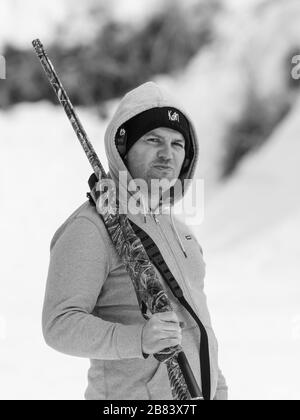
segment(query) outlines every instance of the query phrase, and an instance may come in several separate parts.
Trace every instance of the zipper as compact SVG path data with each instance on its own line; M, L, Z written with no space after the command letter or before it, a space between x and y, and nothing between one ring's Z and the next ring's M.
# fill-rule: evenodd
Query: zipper
M193 309L198 316L199 318L200 314L199 315L198 311L197 307L194 302L187 286L184 279L184 275L181 269L173 250L169 244L169 241L164 232L158 219L154 213L153 216L153 217L157 225L159 225L159 229L161 232L165 240L166 244L168 244L170 250L177 267L178 270L181 276L182 283L184 287L186 295L187 296L189 297Z

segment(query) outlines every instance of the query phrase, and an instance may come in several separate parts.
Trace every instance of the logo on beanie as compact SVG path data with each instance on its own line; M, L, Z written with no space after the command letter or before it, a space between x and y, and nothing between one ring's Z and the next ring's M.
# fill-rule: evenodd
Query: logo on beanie
M176 112L174 110L173 114L172 111L168 111L168 114L169 120L175 122L176 120L179 124L180 123L179 114Z
M121 128L120 131L120 136L122 136L122 137L126 135L126 130L123 128Z

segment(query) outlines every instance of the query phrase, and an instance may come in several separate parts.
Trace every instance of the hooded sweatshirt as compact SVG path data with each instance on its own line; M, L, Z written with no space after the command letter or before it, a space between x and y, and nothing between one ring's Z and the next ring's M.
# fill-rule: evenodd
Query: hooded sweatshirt
M88 375L88 386L85 393L85 400L172 400L171 390L166 365L157 361L152 354L145 359L142 349L142 331L146 321L141 314L133 284L114 248L104 224L95 207L88 200L74 212L55 233L50 246L50 261L42 317L43 334L47 344L58 351L69 355L91 359ZM154 214L144 206L142 214L127 214L130 220L145 231L157 245L165 261L182 290L185 298L206 328L209 341L211 381L211 399L227 399L227 386L218 364L218 345L212 327L204 289L205 265L201 248L193 234L187 227L172 216L172 205L169 214ZM105 133L105 145L109 166L109 174L118 186L120 205L124 205L130 195L128 184L132 179L116 147L115 139L118 129L130 118L152 107L171 107L179 109L189 121L194 154L189 167L181 174L182 178L191 180L194 175L199 153L198 139L193 124L185 110L166 92L153 82L149 82L128 93L120 103ZM180 321L184 322L182 333L182 346L201 390L201 377L199 355L201 335L198 326L190 314L176 299L159 272L155 269L157 275L170 300L172 307ZM120 181L119 171L127 171L127 181ZM175 196L174 203L180 198Z

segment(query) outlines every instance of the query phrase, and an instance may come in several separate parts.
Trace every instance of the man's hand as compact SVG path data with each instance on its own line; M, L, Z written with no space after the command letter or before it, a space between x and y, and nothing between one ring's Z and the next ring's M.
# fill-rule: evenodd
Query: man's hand
M178 318L174 312L162 312L160 313L153 314L151 318L145 323L142 334L142 347L143 353L150 354L154 354L168 347L172 347L181 344L182 339L182 335L181 328L182 323L179 323Z

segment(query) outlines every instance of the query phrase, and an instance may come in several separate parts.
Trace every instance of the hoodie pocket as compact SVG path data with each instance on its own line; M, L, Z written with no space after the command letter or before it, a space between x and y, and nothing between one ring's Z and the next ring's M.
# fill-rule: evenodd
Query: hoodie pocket
M166 364L158 362L158 365L152 378L146 383L146 387L149 395L149 400L172 400L172 394L169 380L168 375Z

